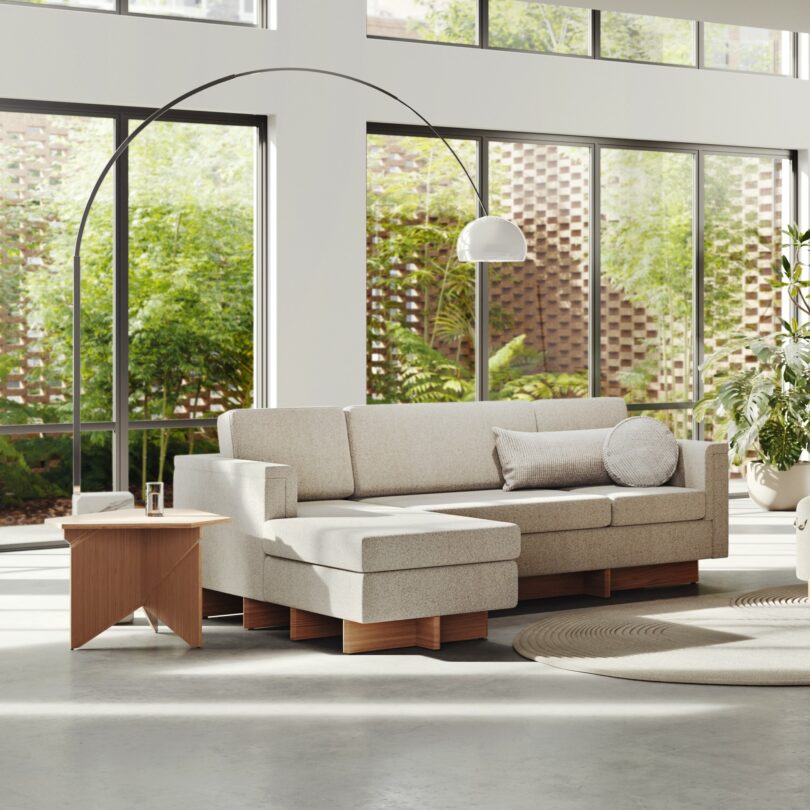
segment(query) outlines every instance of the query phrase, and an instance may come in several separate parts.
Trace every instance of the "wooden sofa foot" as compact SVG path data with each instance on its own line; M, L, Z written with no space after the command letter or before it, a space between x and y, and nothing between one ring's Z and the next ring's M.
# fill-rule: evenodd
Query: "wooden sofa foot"
M242 597L205 588L202 588L202 617L205 618L216 616L239 614L243 612L243 601Z
M440 634L441 642L450 642L468 640L485 640L488 636L488 611L472 613L449 615L440 617Z
M243 598L243 627L248 630L290 626L291 619L290 615L291 609L287 607L267 602Z
M665 587L693 584L699 581L699 564L697 560L663 564L620 568L612 570L612 591L627 590L637 588Z
M341 636L343 653L357 653L409 647L439 650L442 642L449 642L488 638L488 612L482 612L363 624L262 601L238 597L203 588L203 617L243 613L243 628L250 630L284 627L290 627L290 639L296 641Z
M329 637L340 636L342 631L342 624L340 619L293 608L290 608L290 639L294 641Z
M478 613L438 616L415 619L363 624L347 620L343 620L343 653L350 654L408 647L419 647L432 650L439 650L442 642L446 642L487 638L488 616L487 611Z
M555 597L573 595L588 595L609 598L615 591L642 588L677 586L696 583L699 579L698 560L597 570L591 571L522 577L519 580L519 600Z

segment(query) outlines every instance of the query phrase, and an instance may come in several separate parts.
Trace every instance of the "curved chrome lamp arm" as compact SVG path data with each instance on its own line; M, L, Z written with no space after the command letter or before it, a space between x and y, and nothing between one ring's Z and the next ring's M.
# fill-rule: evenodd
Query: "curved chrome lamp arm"
M483 214L488 214L486 205L472 176L457 153L449 143L424 116L413 107L386 89L365 80L343 73L322 69L298 67L273 67L256 69L232 74L207 82L180 95L149 115L121 143L105 165L94 185L86 204L80 221L75 244L73 267L73 417L72 421L73 437L72 455L73 471L73 492L80 492L81 450L81 411L80 407L81 391L81 245L90 210L104 180L134 139L148 126L185 100L207 89L247 76L278 72L294 72L324 75L342 79L359 84L379 92L397 102L417 116L436 137L440 139L458 163L474 191Z

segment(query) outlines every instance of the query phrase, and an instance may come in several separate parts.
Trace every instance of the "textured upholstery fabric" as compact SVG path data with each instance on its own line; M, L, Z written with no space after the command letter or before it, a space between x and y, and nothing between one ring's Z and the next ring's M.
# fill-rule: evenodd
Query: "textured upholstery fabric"
M264 600L321 614L364 623L512 608L517 604L517 567L514 561L508 561L371 573L359 573L267 556L264 563Z
M611 504L607 498L597 495L583 495L554 490L526 490L511 492L500 490L479 490L475 491L388 496L364 500L359 503L378 505L378 508L393 507L409 510L431 511L513 523L524 533L600 527L609 525L611 518Z
M368 514L362 514L358 505L353 516L323 517L301 517L268 521L264 530L264 551L268 555L360 572L373 572L465 564L516 559L520 552L520 531L515 525L459 516L398 510L384 511L379 507L368 506Z
M346 413L354 472L356 497L371 497L381 495L497 488L503 484L492 429L496 426L517 430L534 431L535 423L531 403L515 402L454 403L362 406L347 408Z
M287 465L230 458L215 454L201 454L189 456L176 456L174 464L173 497L175 506L201 509L228 515L242 531L259 537L265 521L278 517L294 517L296 513L296 477L294 471Z
M713 527L711 521L700 520L628 526L613 526L599 529L523 535L521 555L518 560L519 576L530 576L618 567L634 566L702 559L712 556L712 541Z
M704 491L706 502L706 519L712 521L713 535L712 557L721 558L728 556L729 513L728 506L728 444L721 442L707 442L692 440L678 440L680 455L675 472L669 483L674 486L688 487Z
M679 452L677 441L669 429L661 422L650 417L641 416L625 419L610 431L604 443L603 458L606 471L612 481L623 486L634 487L656 487L665 484L674 474L678 462Z
M354 488L353 475L344 415L340 408L310 408L248 409L229 411L218 418L217 426L221 451L224 456L285 464L293 468L297 477L298 499L303 501L330 498L342 498L352 495Z
M175 506L216 512L232 517L232 523L205 527L202 532L203 587L256 599L263 599L263 561L265 556L260 535L266 521L275 517L294 517L296 513L296 488L295 475L291 468L283 465L202 454L175 457L173 493Z
M206 527L203 531L200 545L202 557L202 587L207 589L257 600L264 600L263 566L266 556L263 549L261 538L244 534L226 524Z
M249 411L219 421L220 439L224 456L176 457L175 504L220 512L234 518L230 524L205 528L202 541L204 587L358 621L378 621L513 607L517 598L517 568L525 576L726 556L728 547L728 510L727 445L679 440L678 464L665 492L644 505L626 489L612 496L585 488L566 493L498 490L503 483L494 449L493 427L524 431L551 431L611 428L627 415L621 399L580 400L417 406L374 406L341 412L333 409L294 409L290 411ZM425 549L424 567L362 573L329 566L344 563L343 550L360 567L393 560L411 564L409 554L420 545L419 535L404 533L402 550L390 538L403 533L360 533L364 540L316 552L332 555L327 566L267 555L263 533L267 521L293 523L296 510L307 520L384 525L395 513L410 520L423 511L427 521L442 517L490 518L514 525L490 544L481 542L483 534L465 532ZM432 565L431 560L491 555L493 545L517 555L516 526L524 528L519 560ZM340 500L352 494L352 460L344 427L356 428L351 447L363 482L355 497L377 496L363 501ZM703 496L704 520L687 519L697 508L696 498L673 502L685 495L678 488L698 491ZM637 513L660 522L631 525L605 525L608 520L634 520ZM569 528L569 522L598 522L598 527ZM304 494L299 502L295 488L304 475ZM335 429L337 440L326 439Z
M599 495L608 498L612 504L612 526L619 526L676 522L702 519L705 515L705 496L703 491L670 486L654 487L625 487L613 484L591 487L578 487L569 491L580 494Z
M627 406L622 398L614 397L601 397L597 398L539 400L529 404L535 415L537 431L577 430L584 429L611 428L627 417ZM510 427L507 425L498 425L502 427Z
M544 489L605 483L611 482L602 463L602 447L609 433L609 429L593 429L546 432L527 432L506 430L494 427L496 447L504 479L504 490L530 489Z

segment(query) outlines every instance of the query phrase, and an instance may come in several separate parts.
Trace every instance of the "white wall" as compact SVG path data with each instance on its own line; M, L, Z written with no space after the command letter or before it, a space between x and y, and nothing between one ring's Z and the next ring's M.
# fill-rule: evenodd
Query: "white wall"
M385 86L421 111L436 125L447 126L800 149L810 148L810 85L808 81L421 44L365 39L365 0L278 0L276 29L265 30L0 4L0 97L155 107L206 79L256 67L286 65L318 67L349 73ZM361 87L322 77L283 75L245 79L204 93L190 107L272 116L271 296L271 400L276 405L345 404L365 401L365 122L413 122L407 111ZM770 0L773 22L759 18L763 3L754 17L739 8L740 22L796 26L810 16L805 0ZM733 21L734 2L707 0L689 4ZM673 13L687 4L678 0L655 0L656 13ZM633 0L612 0L600 6L633 9Z

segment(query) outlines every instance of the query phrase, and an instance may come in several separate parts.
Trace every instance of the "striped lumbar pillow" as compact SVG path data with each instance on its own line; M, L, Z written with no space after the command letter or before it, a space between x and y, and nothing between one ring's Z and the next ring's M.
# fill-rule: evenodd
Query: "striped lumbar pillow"
M609 484L611 480L605 469L602 458L603 445L611 429L590 429L566 431L536 432L513 431L494 427L495 442L504 480L503 490L512 490L530 488L549 488Z

